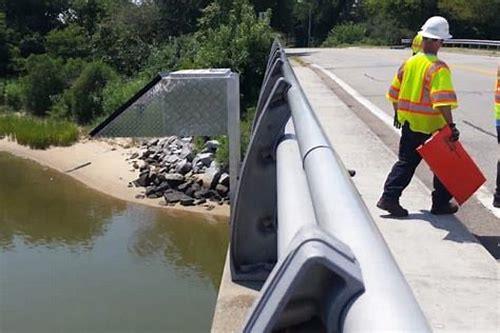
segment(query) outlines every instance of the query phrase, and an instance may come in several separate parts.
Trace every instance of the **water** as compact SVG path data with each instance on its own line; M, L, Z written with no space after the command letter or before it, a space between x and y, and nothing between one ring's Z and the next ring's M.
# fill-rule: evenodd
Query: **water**
M91 190L65 175L4 153L0 153L0 332L209 332L227 245L227 225L223 223L210 223L197 216L183 214L167 215L164 210L126 203Z

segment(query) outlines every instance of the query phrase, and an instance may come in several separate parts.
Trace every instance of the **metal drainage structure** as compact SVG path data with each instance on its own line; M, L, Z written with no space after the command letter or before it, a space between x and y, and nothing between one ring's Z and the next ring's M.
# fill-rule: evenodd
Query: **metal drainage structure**
M231 233L230 256L232 281L265 281L242 330L246 332L267 332L282 329L336 332L385 331L407 331L430 332L430 328L409 287L341 161L324 133L297 80L279 42L275 40L271 50L261 90L250 143L241 170L231 215Z
M213 136L227 133L229 141L230 197L234 197L233 193L239 172L240 156L240 122L239 75L228 69L211 69L182 70L169 73L159 73L149 83L89 133L91 137L163 137L168 135L187 136Z

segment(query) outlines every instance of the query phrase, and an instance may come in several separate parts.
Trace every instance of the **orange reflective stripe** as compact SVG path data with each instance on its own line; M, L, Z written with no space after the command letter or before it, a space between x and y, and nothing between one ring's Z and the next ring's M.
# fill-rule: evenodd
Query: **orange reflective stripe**
M413 104L426 106L431 108L432 106L433 105L429 102L422 101L420 102L416 102L406 99L401 99L403 98L399 99L399 101L401 101L405 103L409 103Z
M403 77L404 73L404 69L405 63L403 63L398 70L398 72L397 76L399 81L402 82Z
M436 61L430 65L426 71L424 78L424 86L429 88L430 91L430 84L432 80L433 75L437 73L440 70L444 68L448 68L448 66L443 62L439 60Z
M442 90L444 91L437 91L432 93L431 95L431 99L433 103L435 103L447 101L455 102L457 101L457 97L454 91L446 91Z
M429 68L429 72L430 76L434 75L436 73L440 70L444 68L448 69L448 66L442 61L438 60L433 63L432 64Z
M388 93L389 96L395 99L398 99L399 95L399 93L400 89L397 88L391 85L391 86Z
M419 113L429 115L442 114L438 111L434 111L434 110L430 104L424 103L415 103L407 100L403 100L401 99L399 100L398 101L398 110L410 112Z
M448 91L444 90L435 92L430 96L429 96L432 77L440 70L444 68L449 68L443 61L437 60L428 67L425 73L424 78L424 83L422 87L421 98L421 102L442 102L442 100L435 96L436 94L445 93L453 93L453 96L449 95L447 96L443 96L443 99L452 99L454 98L453 102L456 102L457 99L454 91ZM440 100L435 99L437 98Z
M455 99L445 99L441 100L435 101L432 103L436 104L449 103L455 103L458 101Z
M410 113L421 114L427 116L437 116L441 115L441 112L435 111L431 112L425 111L417 111L413 110L399 109L398 107L398 112L406 112Z
M433 75L437 73L440 70L444 68L448 68L448 66L443 62L438 60L430 65L427 70L425 76L425 81L428 83L430 83Z

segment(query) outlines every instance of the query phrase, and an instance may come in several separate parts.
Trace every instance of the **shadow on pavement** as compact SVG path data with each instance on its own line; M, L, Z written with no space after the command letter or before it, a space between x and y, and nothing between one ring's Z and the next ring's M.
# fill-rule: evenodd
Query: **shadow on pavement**
M420 213L411 213L406 217L395 217L389 214L379 215L385 219L390 219L402 221L409 220L419 220L429 222L433 227L447 231L448 233L444 239L461 243L467 242L476 243L478 242L471 234L454 215L443 215L437 216L430 213L430 211L424 210L420 210Z
M498 236L484 236L474 235L479 241L496 260L500 259L500 235Z

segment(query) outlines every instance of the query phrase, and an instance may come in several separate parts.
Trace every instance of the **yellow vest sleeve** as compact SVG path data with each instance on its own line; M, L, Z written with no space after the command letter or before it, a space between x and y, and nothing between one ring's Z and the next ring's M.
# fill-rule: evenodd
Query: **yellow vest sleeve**
M402 78L404 71L404 65L406 64L402 64L395 75L391 83L389 90L386 95L386 98L390 101L394 103L398 102L399 93L401 85Z
M453 109L458 107L458 103L456 94L453 87L452 81L451 74L450 70L446 67L441 67L434 76L431 81L430 90L430 98L432 106L434 109L440 106L449 106Z

